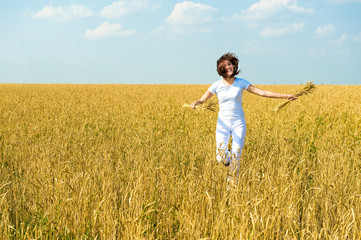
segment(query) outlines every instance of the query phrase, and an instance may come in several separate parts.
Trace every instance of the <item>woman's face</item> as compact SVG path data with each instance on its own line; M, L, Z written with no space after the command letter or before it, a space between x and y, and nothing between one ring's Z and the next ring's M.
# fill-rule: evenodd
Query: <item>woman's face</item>
M227 77L231 77L234 72L234 67L232 63L228 60L224 60L222 63L223 66L226 71L226 73Z

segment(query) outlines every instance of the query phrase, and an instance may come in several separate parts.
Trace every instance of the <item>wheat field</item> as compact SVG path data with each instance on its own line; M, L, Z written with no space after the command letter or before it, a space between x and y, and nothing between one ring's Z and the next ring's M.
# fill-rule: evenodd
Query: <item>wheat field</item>
M227 191L227 168L215 160L215 132L217 113L204 110L192 110L181 106L200 98L209 85L46 85L0 84L0 239L361 239L361 86L342 86L320 85L312 95L301 97L277 113L271 110L283 100L262 98L245 92L243 102L247 124L247 135L242 155L238 186ZM299 89L299 85L258 86L263 89L285 93L292 93Z

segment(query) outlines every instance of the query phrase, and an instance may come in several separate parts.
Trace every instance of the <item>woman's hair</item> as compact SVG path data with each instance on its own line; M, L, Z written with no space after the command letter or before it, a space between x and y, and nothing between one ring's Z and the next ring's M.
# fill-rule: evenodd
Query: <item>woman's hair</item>
M217 70L218 74L224 78L228 77L227 76L227 72L225 68L225 65L221 63L225 60L229 60L232 64L234 68L234 71L231 77L233 77L239 74L240 70L238 70L238 63L239 61L235 54L228 52L220 57L217 61Z

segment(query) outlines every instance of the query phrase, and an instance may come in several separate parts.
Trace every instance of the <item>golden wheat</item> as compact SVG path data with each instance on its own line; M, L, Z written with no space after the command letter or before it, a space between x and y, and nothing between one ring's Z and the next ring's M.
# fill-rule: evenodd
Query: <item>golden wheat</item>
M297 97L303 96L306 95L311 94L316 88L315 84L312 82L307 82L303 88L303 89L297 91L295 95ZM287 104L291 102L291 100L289 100L279 105L272 110L276 112L277 112L287 105Z
M361 239L361 151L360 86L319 86L316 93L294 102L292 110L286 108L275 115L269 110L276 100L256 96L245 92L243 104L247 122L247 136L242 156L238 184L234 189L226 190L228 169L215 160L215 131L217 116L206 111L190 111L179 106L199 97L208 86L202 85L13 85L1 84L0 92L0 239L231 239ZM294 92L298 86L261 86L266 89L277 92Z
M200 109L207 110L214 112L216 112L216 110L217 102L214 100L212 99L207 101L203 104L202 105L198 105L199 110ZM183 107L185 107L189 108L190 106L190 104L183 104Z

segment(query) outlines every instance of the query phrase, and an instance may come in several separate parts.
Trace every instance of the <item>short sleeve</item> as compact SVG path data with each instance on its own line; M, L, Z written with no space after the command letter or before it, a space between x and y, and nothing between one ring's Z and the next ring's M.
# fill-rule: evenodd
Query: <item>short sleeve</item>
M242 79L243 83L242 84L245 90L249 89L248 88L251 84L251 83L244 79Z
M219 82L214 82L208 89L208 91L212 93L213 94L215 94L217 89L217 83Z

